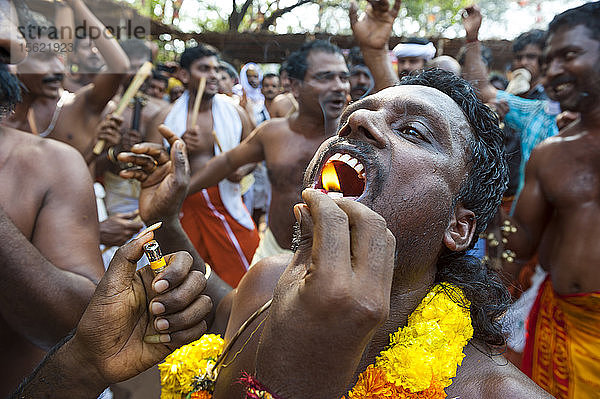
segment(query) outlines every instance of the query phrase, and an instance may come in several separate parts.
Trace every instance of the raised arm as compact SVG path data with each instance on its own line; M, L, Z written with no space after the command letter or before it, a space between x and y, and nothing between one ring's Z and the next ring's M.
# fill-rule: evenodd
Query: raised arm
M161 220L163 226L155 232L157 239L161 246L163 252L187 251L193 258L193 269L205 273L206 269L204 261L197 252L180 224L179 217L182 202L186 198L190 171L184 142L165 126L160 126L160 132L168 141L171 146L171 153L167 154L161 145L150 143L144 143L133 146L131 153L122 152L118 155L118 159L123 162L132 162L140 166L142 170L124 170L120 172L121 177L128 178L136 178L142 182L142 190L140 194L139 204L140 216L148 226ZM208 280L205 292L212 300L214 304L213 309L207 318L207 323L210 327L217 306L231 288L213 272Z
M67 0L73 9L76 25L85 24L90 31L95 28L100 32L104 33L94 40L95 44L106 62L107 70L98 74L94 80L94 87L90 90L86 92L85 97L86 104L90 112L98 114L102 112L106 105L115 94L119 87L123 73L129 70L130 66L129 60L127 55L122 49L116 40L108 31L102 23L88 8L82 0Z
M365 11L359 18L357 5L353 0L351 3L349 17L354 36L360 47L366 64L371 72L375 82L374 92L375 92L394 85L398 83L398 77L392 67L389 57L389 38L393 29L393 24L401 5L401 0L396 0L390 9L390 2L386 0L369 0Z
M46 157L62 161L45 163L54 166L40 172L40 179L51 182L38 213L30 242L16 227L4 211L0 209L0 258L5 275L0 282L0 312L12 327L45 350L51 347L70 331L77 323L104 271L99 250L99 230L91 178L79 153L66 145L50 141L42 149L41 158L36 158L37 154L30 155L38 162Z
M261 137L261 133L265 125L261 125L237 146L226 152L214 157L209 161L199 170L194 173L190 181L189 194L193 194L205 188L213 186L229 176L241 167L248 164L259 162L265 159Z
M480 98L484 103L493 102L496 98L497 89L489 82L488 75L488 70L481 55L481 44L478 39L478 35L482 20L481 10L474 5L466 8L463 13L463 23L466 33L466 48L464 65L462 70L463 76L468 81L477 89Z
M515 254L513 263L505 262L503 267L505 272L512 282L516 282L521 267L527 263L536 252L547 223L553 210L544 195L539 175L541 160L544 156L544 145L537 147L532 153L526 167L524 186L520 194L513 216L511 220L517 231L509 234L506 248Z

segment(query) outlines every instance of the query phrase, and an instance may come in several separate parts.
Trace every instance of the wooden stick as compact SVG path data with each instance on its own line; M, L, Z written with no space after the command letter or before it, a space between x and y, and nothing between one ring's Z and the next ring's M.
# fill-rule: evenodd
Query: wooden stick
M152 63L148 61L140 67L131 83L121 98L118 104L116 110L112 113L117 116L120 116L131 100L138 91L146 79L150 76L153 67ZM93 152L95 155L99 155L104 149L105 141L101 139L96 144L94 147Z
M201 77L200 81L199 82L197 91L193 107L191 121L191 125L189 126L193 127L196 126L200 103L205 89L206 83L206 77Z

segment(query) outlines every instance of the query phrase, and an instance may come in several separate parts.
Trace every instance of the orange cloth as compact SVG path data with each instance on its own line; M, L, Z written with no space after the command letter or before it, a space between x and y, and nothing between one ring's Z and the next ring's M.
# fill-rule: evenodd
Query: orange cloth
M212 268L214 272L232 287L236 287L250 265L251 260L259 242L258 229L249 230L241 225L228 213L223 204L220 196L218 186L214 186L187 197L182 206L182 216L181 223L192 243L200 255Z
M522 370L539 385L557 398L598 398L600 391L600 292L569 295L560 295L554 292L551 281L548 276L540 288L538 296L529 316L527 327L527 339L523 357Z

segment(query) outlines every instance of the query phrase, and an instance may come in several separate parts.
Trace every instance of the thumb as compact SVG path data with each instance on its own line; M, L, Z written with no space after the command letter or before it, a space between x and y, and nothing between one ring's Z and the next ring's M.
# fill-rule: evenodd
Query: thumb
M112 296L118 294L131 286L131 282L136 271L137 261L143 256L143 245L153 239L154 234L152 231L142 236L134 239L120 247L114 255L106 272L99 283L96 291L104 296Z
M297 231L295 233L295 243L297 244L296 255L303 260L308 261L312 252L313 230L313 220L309 209L306 204L296 204L294 207L294 214L298 223Z
M178 183L178 186L183 186L187 187L189 183L190 175L190 168L184 141L182 140L176 140L173 145L171 152L171 161L174 165L176 182Z

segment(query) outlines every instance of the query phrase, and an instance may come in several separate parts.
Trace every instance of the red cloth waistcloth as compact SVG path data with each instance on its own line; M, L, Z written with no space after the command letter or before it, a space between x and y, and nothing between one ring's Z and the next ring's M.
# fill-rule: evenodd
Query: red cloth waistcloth
M236 287L241 279L248 269L252 258L259 242L258 229L249 230L238 223L226 210L220 196L218 186L214 186L191 195L186 198L183 204L181 221L183 228L201 257L210 265L214 272L232 287Z

